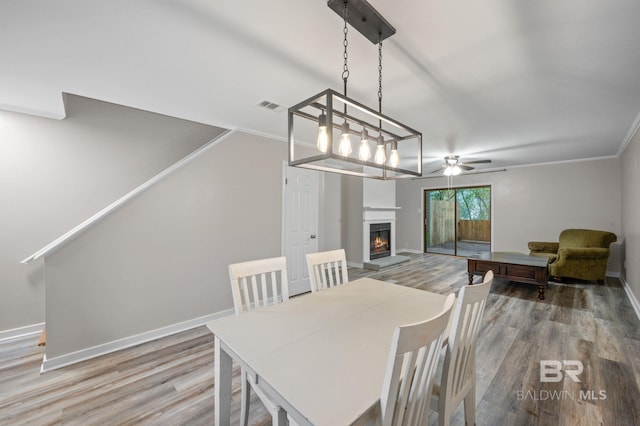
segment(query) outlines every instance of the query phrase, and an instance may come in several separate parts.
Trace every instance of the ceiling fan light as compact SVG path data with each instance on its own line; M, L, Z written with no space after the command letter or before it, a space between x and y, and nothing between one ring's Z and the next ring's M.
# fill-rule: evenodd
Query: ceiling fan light
M461 169L460 167L456 165L451 168L451 174L454 176L459 175L461 173Z
M444 169L443 174L446 176L451 176L453 172L453 168L450 166L448 166Z

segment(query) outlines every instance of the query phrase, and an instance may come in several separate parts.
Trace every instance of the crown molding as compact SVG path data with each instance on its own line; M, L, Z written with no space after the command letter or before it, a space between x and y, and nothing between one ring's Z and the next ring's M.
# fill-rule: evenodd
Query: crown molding
M640 112L639 112L626 135L621 146L617 153L617 157L621 157L624 152L635 136L640 128Z

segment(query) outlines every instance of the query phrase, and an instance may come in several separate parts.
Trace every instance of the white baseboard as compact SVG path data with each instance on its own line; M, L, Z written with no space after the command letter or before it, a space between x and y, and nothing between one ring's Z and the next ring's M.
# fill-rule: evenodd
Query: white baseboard
M0 331L0 342L7 340L30 335L37 334L41 333L44 327L44 323L40 323L8 330Z
M638 300L628 284L625 279L621 276L620 278L623 283L624 288L630 301L633 308L639 320L640 318L640 304Z
M230 315L234 313L234 309L229 309L217 313L204 316L172 325L111 342L73 352L52 358L47 358L46 353L41 368L42 373L63 367L83 361L154 340L204 325L208 322Z

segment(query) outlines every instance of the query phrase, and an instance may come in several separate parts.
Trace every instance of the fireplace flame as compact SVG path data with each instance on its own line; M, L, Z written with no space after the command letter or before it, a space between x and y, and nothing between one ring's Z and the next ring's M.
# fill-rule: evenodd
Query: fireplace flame
M379 236L377 236L374 241L373 244L374 249L379 249L384 248L387 244L388 243Z

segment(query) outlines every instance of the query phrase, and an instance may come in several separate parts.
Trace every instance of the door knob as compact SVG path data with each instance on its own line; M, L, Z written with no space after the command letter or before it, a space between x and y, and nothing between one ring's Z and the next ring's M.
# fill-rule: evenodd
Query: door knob
M316 234L311 234L310 237L310 239L316 239Z

